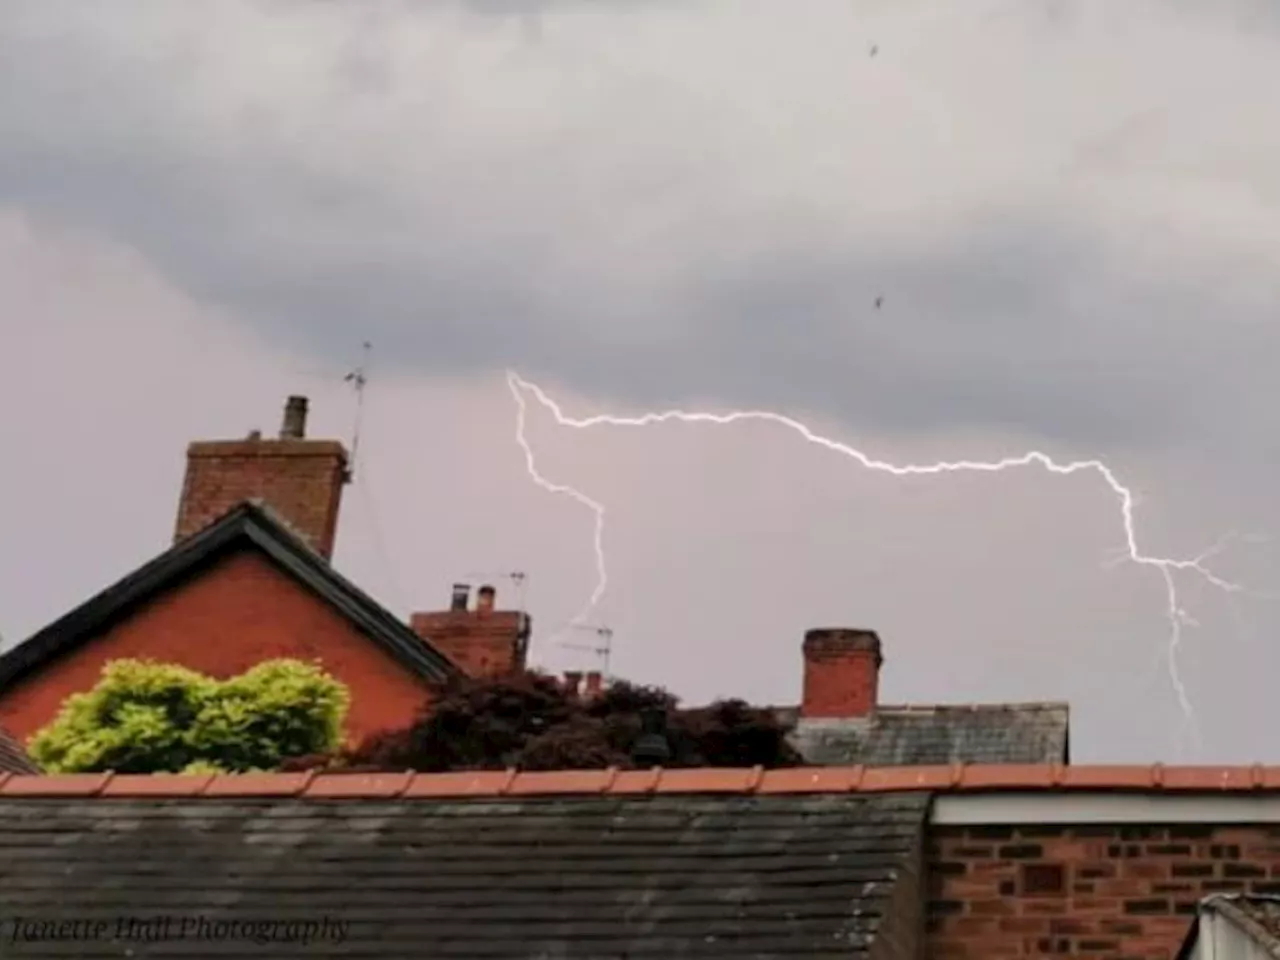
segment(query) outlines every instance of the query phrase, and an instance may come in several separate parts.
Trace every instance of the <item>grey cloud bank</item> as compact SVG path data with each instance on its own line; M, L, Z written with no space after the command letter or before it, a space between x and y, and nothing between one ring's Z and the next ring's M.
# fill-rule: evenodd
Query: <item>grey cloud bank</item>
M1280 328L1265 322L1277 281L1280 135L1270 133L1260 82L1275 78L1280 33L1241 6L995 4L750 4L542 5L536 40L519 28L513 5L343 5L227 3L201 13L156 3L131 4L132 17L80 5L19 3L0 31L0 191L17 204L102 227L137 247L198 297L229 308L292 348L343 361L367 337L408 370L433 373L518 367L643 405L700 396L821 411L856 426L930 431L958 424L1014 428L1069 442L1163 444L1215 426L1224 410L1260 403L1261 362L1280 347ZM1185 69L1190 57L1205 65L1231 60L1232 72ZM1186 384L1214 382L1208 403Z

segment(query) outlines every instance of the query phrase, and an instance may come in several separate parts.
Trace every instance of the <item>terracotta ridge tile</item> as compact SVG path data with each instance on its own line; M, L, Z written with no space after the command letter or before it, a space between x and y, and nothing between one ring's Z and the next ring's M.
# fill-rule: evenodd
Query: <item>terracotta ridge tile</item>
M209 797L305 797L319 799L489 797L532 795L766 794L923 792L939 793L1043 792L1280 793L1280 767L1261 764L1205 766L1125 765L997 765L956 763L936 766L886 767L700 768L607 769L554 771L495 771L351 773L333 772L198 775L72 774L67 775L0 773L0 797Z

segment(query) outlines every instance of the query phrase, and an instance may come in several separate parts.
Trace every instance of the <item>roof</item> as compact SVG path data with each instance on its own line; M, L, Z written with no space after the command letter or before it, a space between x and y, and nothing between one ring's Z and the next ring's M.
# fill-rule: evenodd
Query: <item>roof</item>
M886 957L872 946L896 884L921 857L926 795L630 795L602 796L358 799L332 804L303 797L250 798L0 799L0 914L19 914L24 921L103 918L100 940L131 934L134 942L85 947L92 934L41 944L41 956L185 955L200 945L141 944L147 917L170 917L170 936L220 930L218 956L500 957L505 958ZM281 942L306 929L312 942ZM119 916L138 920L132 931L117 926Z
M195 535L185 539L0 656L0 689L92 638L162 592L191 577L232 552L249 547L258 550L283 571L337 611L408 670L428 680L443 680L458 670L451 661L363 591L336 572L330 564L262 503L245 501Z
M1258 946L1265 955L1280 958L1280 897L1238 894L1212 894L1201 901L1197 914L1177 955L1178 960L1190 957L1203 930L1202 919L1207 915L1216 913L1226 919L1250 941Z
M41 769L31 760L18 740L4 728L0 726L0 772L31 774L38 774Z
M812 764L922 765L961 763L1006 764L1069 763L1069 709L1066 703L1027 703L1021 704L905 706L880 706L871 718L827 719L795 719L795 711L780 711L788 721L796 723L790 740L807 761Z

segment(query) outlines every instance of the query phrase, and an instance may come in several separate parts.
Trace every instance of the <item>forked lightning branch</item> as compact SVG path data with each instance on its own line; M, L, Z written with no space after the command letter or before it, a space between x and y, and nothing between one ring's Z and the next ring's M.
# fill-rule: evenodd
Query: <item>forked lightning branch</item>
M896 464L880 460L844 443L819 434L798 420L767 410L738 410L725 413L668 410L627 417L608 415L572 418L538 385L509 370L506 381L517 406L516 435L531 480L550 493L570 497L594 514L593 543L597 578L592 592L573 623L586 623L608 586L608 569L604 544L605 506L571 485L551 481L539 471L527 431L530 397L553 417L559 426L581 430L597 427L637 428L672 423L724 426L748 422L765 422L785 427L810 443L854 461L861 468L900 477L941 476L957 473L994 473L1035 466L1059 477L1088 472L1097 476L1116 501L1127 562L1153 570L1161 577L1166 600L1164 613L1169 625L1167 660L1169 677L1184 715L1193 726L1196 718L1178 669L1177 652L1189 619L1180 602L1178 574L1193 576L1226 593L1240 592L1242 587L1219 576L1206 563L1221 547L1223 541L1198 556L1187 558L1156 556L1142 550L1135 526L1135 498L1131 489L1121 483L1109 466L1100 460L1080 460L1061 463L1039 450L993 461L968 460L944 461L926 464Z

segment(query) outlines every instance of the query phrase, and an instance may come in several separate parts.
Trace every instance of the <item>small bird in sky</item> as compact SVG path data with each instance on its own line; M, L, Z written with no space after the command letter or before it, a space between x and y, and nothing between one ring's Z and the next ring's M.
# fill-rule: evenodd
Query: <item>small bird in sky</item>
M878 54L878 45L872 45L869 52L869 56L874 57Z
M874 301L874 305L876 309L880 309L883 303L883 296L877 296Z

